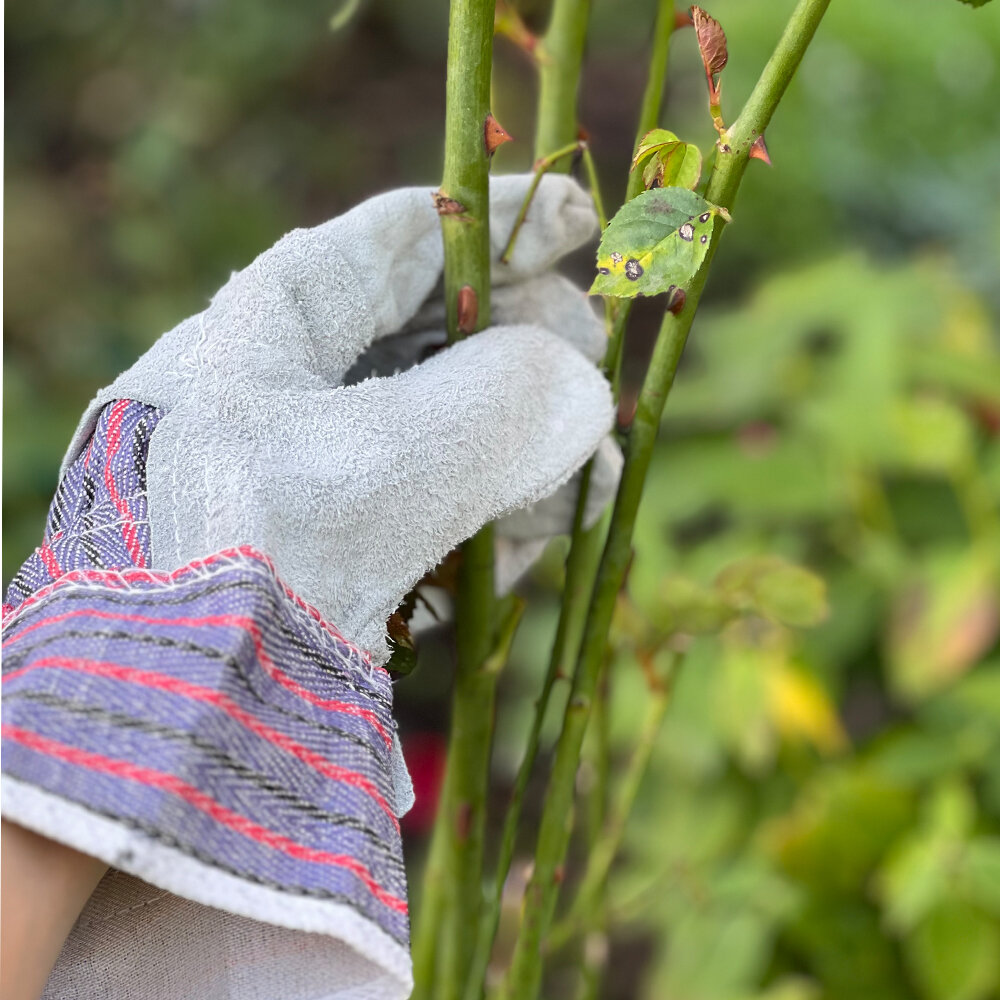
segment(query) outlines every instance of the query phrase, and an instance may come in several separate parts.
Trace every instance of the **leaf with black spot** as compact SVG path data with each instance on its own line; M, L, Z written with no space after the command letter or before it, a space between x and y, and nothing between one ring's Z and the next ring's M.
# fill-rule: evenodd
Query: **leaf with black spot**
M667 187L646 191L624 205L610 222L602 237L597 254L597 274L589 293L620 297L649 296L686 288L704 261L717 218L728 223L730 216L726 209L712 204L691 190L679 187Z

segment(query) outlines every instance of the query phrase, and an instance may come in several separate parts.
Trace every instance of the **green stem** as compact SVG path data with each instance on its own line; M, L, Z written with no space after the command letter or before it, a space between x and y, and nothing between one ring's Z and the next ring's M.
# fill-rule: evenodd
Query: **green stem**
M552 169L563 158L580 151L585 145L579 141L575 141L560 148L536 161L533 178L511 230L510 236L500 257L501 263L508 263L512 254L518 236L543 175Z
M446 849L446 823L441 820L441 806L449 797L444 781L440 793L439 810L423 870L423 876L411 947L414 981L414 989L410 1000L428 1000L432 996L439 946L441 942L440 928L445 906L444 894L447 864Z
M433 838L443 839L443 864L432 866L427 876L439 879L440 886L428 884L426 892L440 893L440 906L427 917L438 920L437 926L420 925L416 937L426 951L428 936L437 934L440 943L434 964L434 996L450 1000L461 998L475 944L475 930L481 892L483 841L496 671L483 669L493 649L495 611L492 526L488 525L463 544L455 606L457 658L447 770ZM443 193L464 205L462 216L444 215L441 219L445 255L444 278L449 338L454 341L470 330L459 330L459 295L470 287L477 304L475 330L488 326L490 295L489 222L489 161L483 133L490 106L494 0L453 0L450 6ZM421 981L416 988L426 994L432 985Z
M557 950L581 929L586 929L592 915L597 909L613 863L621 848L627 823L644 777L668 706L669 694L666 686L651 692L646 705L646 714L634 749L625 773L619 784L619 792L607 823L588 855L587 865L577 893L565 919L551 929L547 942L548 950Z
M583 162L587 174L590 191L598 217L601 233L607 228L608 220L601 194L599 181L593 157L588 144L584 143L582 153Z
M704 265L689 287L685 304L677 315L665 314L641 392L625 451L625 461L590 608L587 623L550 780L538 836L532 877L526 890L524 911L519 935L505 984L507 1000L534 1000L540 990L542 969L539 956L555 910L561 873L572 828L575 777L617 595L623 583L630 556L633 529L662 414L720 236L722 225L716 224ZM708 200L731 210L746 165L750 144L765 129L830 0L800 0L785 31L743 111L732 128L729 152L720 150L708 188Z
M653 43L646 86L641 105L633 154L637 151L641 138L658 126L668 64L669 46L675 23L674 0L659 0L653 35ZM642 169L636 169L630 173L624 201L629 201L643 190Z
M495 875L481 925L465 1000L478 1000L483 995L490 956L500 919L504 886L513 860L525 794L539 749L545 715L556 680L567 677L577 654L590 587L582 588L590 579L579 572L577 563L586 559L596 564L607 523L603 518L588 530L582 526L583 506L578 504L575 516L570 557L567 565L565 590L556 635L523 757L517 773L504 821ZM588 464L581 482L581 492L585 489L591 471Z
M539 95L535 142L535 156L540 157L578 140L577 102L590 5L590 0L554 0L548 28L538 47L539 81Z

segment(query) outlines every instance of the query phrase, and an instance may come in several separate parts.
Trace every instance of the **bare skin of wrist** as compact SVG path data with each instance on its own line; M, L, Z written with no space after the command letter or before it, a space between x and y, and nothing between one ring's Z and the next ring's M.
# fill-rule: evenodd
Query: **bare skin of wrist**
M2 909L2 932L0 936L0 1000L38 1000L67 936L89 897L107 869L105 863L7 821L0 821L0 855L2 859L0 902Z

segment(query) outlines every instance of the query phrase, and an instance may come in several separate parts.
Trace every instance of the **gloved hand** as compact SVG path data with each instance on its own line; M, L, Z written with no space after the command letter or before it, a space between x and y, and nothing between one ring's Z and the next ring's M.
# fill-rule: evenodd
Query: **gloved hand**
M494 265L493 327L398 373L357 382L382 364L369 346L392 335L397 364L440 338L440 308L432 298L443 266L440 223L427 188L386 193L317 229L294 231L229 281L204 312L178 325L92 402L71 445L42 543L14 578L4 610L4 818L111 865L74 927L46 987L45 1000L199 997L204 1000L404 999L412 988L405 875L398 819L410 797L392 720L384 621L408 590L455 545L490 520L507 514L504 543L519 566L545 535L567 528L575 500L567 480L598 447L596 509L614 485L619 455L606 436L613 418L609 387L594 365L606 346L604 332L583 293L548 270L559 257L597 233L589 198L568 177L546 176L539 188L509 265ZM497 259L531 178L508 176L491 185L492 250Z
M435 316L434 303L416 315L438 284L443 262L440 223L427 188L400 189L372 199L322 227L292 232L228 282L206 310L163 336L138 362L98 395L84 417L67 457L68 464L87 440L102 405L126 397L165 409L152 441L146 470L154 568L169 570L229 546L251 543L269 555L286 581L379 664L386 661L385 621L408 590L455 545L487 522L551 496L596 449L612 425L610 388L593 365L605 351L604 331L582 291L548 269L561 257L597 234L590 198L568 177L548 175L536 194L510 263L493 265L492 327L399 374L344 386L346 372L366 370L362 354L373 342ZM569 528L575 495L570 489L509 521L499 576L503 587L539 547L537 540ZM530 182L526 175L497 178L491 184L491 243L497 260ZM590 517L596 516L614 488L621 456L609 438L601 450Z

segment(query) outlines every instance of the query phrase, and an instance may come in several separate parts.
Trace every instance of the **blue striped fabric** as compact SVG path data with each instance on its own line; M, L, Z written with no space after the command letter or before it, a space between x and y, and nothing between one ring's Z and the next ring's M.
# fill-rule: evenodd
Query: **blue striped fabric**
M44 541L13 580L4 610L3 711L3 767L6 774L171 848L213 870L296 897L347 905L405 948L408 941L406 888L390 773L392 692L389 676L283 584L267 557L249 547L225 550L169 573L151 571L144 480L145 456L159 413L143 404L120 400L103 411L90 446L69 468L53 502ZM128 871L127 857L114 862Z

